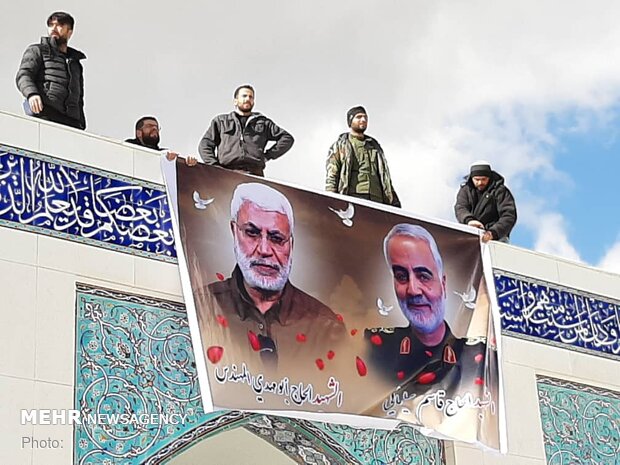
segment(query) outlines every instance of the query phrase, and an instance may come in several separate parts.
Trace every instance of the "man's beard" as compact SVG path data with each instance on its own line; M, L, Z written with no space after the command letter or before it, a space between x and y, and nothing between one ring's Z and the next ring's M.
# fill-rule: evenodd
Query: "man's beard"
M245 113L250 113L253 109L253 104L240 104L242 105L237 105L237 108L240 112Z
M51 38L52 44L56 46L56 48L59 48L60 47L68 44L68 40L66 38L58 36L53 36L53 35L49 37Z
M239 248L235 241L234 248L234 252L236 260L245 281L251 287L260 290L274 292L281 291L286 284L290 273L292 258L289 258L288 262L283 266L264 259L253 259L246 256ZM273 267L277 272L277 276L264 276L252 269L254 265L267 265Z
M431 302L422 295L397 300L403 313L415 331L425 334L430 334L437 330L444 321L445 313L445 298L441 297L437 302ZM408 305L429 305L431 311L410 309Z
M142 141L145 146L150 147L157 148L160 140L160 139L159 135L153 136L147 135L143 135L142 137Z

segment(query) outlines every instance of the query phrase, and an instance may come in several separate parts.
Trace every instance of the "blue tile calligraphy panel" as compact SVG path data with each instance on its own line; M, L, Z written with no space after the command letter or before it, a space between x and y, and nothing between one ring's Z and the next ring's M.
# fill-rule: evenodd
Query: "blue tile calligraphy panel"
M618 465L620 461L620 394L618 393L576 383L540 376L537 380L538 393L547 465L580 464Z
M164 186L105 172L70 162L0 144L0 225L6 226L76 241L127 253L170 262L177 262L170 215Z
M620 360L620 302L547 283L536 282L530 278L515 275L501 271L495 270L495 284L501 315L502 329L504 333L592 354Z

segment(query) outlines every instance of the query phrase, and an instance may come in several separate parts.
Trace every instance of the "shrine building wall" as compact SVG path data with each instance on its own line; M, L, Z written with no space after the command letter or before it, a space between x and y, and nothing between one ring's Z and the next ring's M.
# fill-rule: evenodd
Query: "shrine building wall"
M159 154L107 138L0 111L0 183L20 182L14 172L41 183L45 175L61 187L89 193L108 207L96 208L86 200L79 206L28 195L29 184L13 185L11 198L0 184L0 400L0 464L48 465L77 463L76 458L85 455L71 425L43 425L21 424L20 409L73 409L82 381L80 342L79 312L89 310L78 301L94 289L120 293L108 295L110 301L125 298L118 295L143 296L133 303L172 312L182 311L182 297L176 257L162 223L169 220L159 165ZM446 442L435 445L440 462L457 465L532 465L578 463L616 464L620 451L620 276L555 257L500 243L491 244L491 254L503 328L502 347L509 455L502 456L462 444ZM62 446L41 448L23 444L24 438L56 440ZM27 202L42 202L41 214L26 215L23 208ZM123 202L133 207L130 220L119 205ZM354 444L341 444L343 452L353 454ZM77 218L68 218L69 205ZM425 463L439 463L428 456ZM50 195L55 187L46 183ZM163 449L155 443L153 452Z

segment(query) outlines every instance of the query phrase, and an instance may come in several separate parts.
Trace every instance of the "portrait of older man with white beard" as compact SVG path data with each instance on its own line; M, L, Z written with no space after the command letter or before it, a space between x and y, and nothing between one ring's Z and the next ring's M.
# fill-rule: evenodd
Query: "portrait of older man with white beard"
M365 330L365 337L369 351L369 358L376 370L380 370L383 376L397 384L411 395L429 389L429 385L440 386L452 392L461 382L461 369L466 363L468 373L478 374L482 368L478 354L484 354L484 345L478 343L466 344L466 339L456 338L445 320L446 306L446 278L443 261L433 236L422 226L402 223L395 225L384 238L383 249L385 259L392 274L394 289L400 309L409 323L408 327L374 328Z
M210 284L195 294L201 335L208 367L233 363L239 368L243 362L250 368L271 373L275 370L321 371L324 367L316 363L317 359L328 361L328 352L335 353L337 345L345 340L346 327L332 310L318 300L294 286L288 279L291 271L295 221L291 204L282 193L266 185L258 183L245 183L237 186L232 196L230 228L233 239L236 265L230 277Z

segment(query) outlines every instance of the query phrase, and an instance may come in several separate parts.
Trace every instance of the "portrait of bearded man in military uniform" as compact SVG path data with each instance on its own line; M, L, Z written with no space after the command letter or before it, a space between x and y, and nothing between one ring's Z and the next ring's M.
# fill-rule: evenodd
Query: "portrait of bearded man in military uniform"
M293 285L289 279L294 241L294 218L292 206L283 194L272 187L259 183L242 183L235 188L231 202L230 231L233 237L233 249L236 262L230 278L214 282L194 294L198 308L198 318L207 360L214 366L227 364L239 366L244 363L255 372L279 372L287 374L298 371L316 372L315 361L329 349L333 349L344 339L346 328L333 311L317 299Z
M369 351L369 360L384 377L397 383L400 390L412 395L427 391L431 387L445 389L448 393L454 392L461 381L461 372L481 376L482 364L477 362L485 351L485 343L467 344L467 339L455 337L445 319L446 307L446 279L442 258L433 236L422 226L402 223L395 225L385 237L383 246L384 256L393 276L394 289L400 309L409 323L407 327L378 328L365 329L365 337Z

